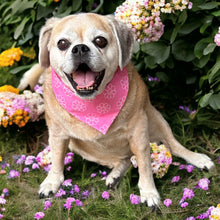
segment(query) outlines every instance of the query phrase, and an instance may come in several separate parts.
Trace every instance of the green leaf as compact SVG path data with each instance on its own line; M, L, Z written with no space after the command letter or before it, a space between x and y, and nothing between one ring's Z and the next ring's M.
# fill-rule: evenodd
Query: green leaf
M33 64L29 65L21 66L15 68L11 70L10 71L11 74L16 74L24 70L30 69L33 65Z
M144 58L145 68L148 68L153 69L157 67L155 58L151 56L147 56Z
M181 27L182 26L179 25L175 26L175 27L172 32L170 39L170 43L172 44L175 40L177 36L178 32Z
M153 57L154 57L155 60L157 64L161 64L162 63L166 60L167 60L170 54L170 46L168 46L165 44L161 42L151 42L142 45L141 50L146 53Z
M215 64L211 69L211 71L209 75L209 83L211 84L213 80L216 76L217 75L219 70L220 70L220 55L219 57L218 55L217 60Z
M210 41L209 38L204 38L202 39L196 43L195 47L194 48L194 52L195 56L199 59L204 55L203 52L205 48L206 48Z
M205 95L200 99L199 104L199 106L204 107L208 105L209 104L209 100L210 98L213 94L214 93L209 93Z
M210 54L209 54L205 56L203 56L199 59L195 59L193 62L194 65L200 68L203 68L208 62L210 58Z
M185 24L183 25L179 31L180 34L182 34L186 35L190 33L196 29L201 26L202 22L202 20L196 19L190 19L192 20L187 20Z
M216 2L209 2L198 6L198 8L202 9L203 10L210 10L215 8L218 7L219 4Z
M200 33L203 34L208 27L212 24L213 16L206 16L203 20L203 24L200 28Z
M219 109L220 109L220 93L216 94L213 94L209 99L209 104L212 108L216 110Z
M204 48L203 55L207 55L213 52L217 45L214 43L209 43L205 49Z
M30 18L26 17L25 17L22 22L21 22L19 26L17 26L16 30L15 28L14 38L17 39L19 39L17 38L21 35L26 23L27 23Z
M214 17L219 17L220 15L220 10L214 12L212 12L212 15L216 16Z
M174 43L172 46L172 52L174 56L177 60L188 62L189 62L195 59L195 57L193 51L193 45L188 42L188 41L183 40L179 40L175 42Z
M75 12L79 11L82 5L82 0L76 0L72 2L72 11Z

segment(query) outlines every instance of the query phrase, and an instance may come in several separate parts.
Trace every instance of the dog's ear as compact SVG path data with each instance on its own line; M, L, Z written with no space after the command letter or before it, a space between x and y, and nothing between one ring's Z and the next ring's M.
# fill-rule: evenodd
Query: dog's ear
M49 67L50 63L49 58L49 51L48 47L51 35L52 30L56 22L57 22L61 19L57 18L53 18L55 17L48 19L46 23L42 28L40 32L39 43L39 62L41 66L45 68Z
M107 15L107 17L113 30L114 35L115 35L118 46L119 52L119 66L121 70L128 64L132 56L135 38L133 31L125 24L115 19L115 17L111 15Z

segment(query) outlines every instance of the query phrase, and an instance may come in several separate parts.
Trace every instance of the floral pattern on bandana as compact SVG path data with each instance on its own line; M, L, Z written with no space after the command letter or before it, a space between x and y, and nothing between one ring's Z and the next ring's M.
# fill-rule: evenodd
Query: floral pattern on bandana
M98 95L92 100L83 100L76 96L74 92L67 87L53 69L51 66L52 72L52 87L56 98L60 105L76 118L94 128L104 134L106 133L113 122L119 113L125 102L127 97L129 86L129 81L127 69L125 67L122 71L118 68L112 80L106 87L102 94Z

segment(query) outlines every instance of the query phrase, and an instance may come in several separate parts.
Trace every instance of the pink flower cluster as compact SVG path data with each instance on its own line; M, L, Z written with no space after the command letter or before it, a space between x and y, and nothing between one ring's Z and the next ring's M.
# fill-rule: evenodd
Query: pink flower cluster
M215 36L214 38L214 42L215 42L217 46L220 46L220 28L219 26L218 32Z
M162 22L160 17L161 13L175 13L175 11L181 11L188 8L188 9L192 9L192 3L187 0L173 0L168 3L165 2L165 0L138 0L136 1L132 0L126 0L122 5L116 8L115 14L115 18L127 24L130 29L135 33L137 41L143 43L154 41L158 41L164 32L164 25Z
M6 199L5 198L9 196L9 190L6 188L2 190L2 193L0 197L0 219L4 217L4 215L2 214L5 210L4 206L6 203Z

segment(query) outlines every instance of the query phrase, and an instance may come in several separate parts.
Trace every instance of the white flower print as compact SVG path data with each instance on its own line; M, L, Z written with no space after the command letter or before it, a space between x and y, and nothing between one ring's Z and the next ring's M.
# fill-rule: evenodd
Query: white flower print
M85 117L86 120L84 121L91 126L93 126L97 125L97 124L99 121L99 119L97 115L93 114L87 114Z
M73 96L73 92L69 89L66 87L64 87L63 90L65 95L69 97L72 97Z
M110 83L110 84L107 85L103 93L104 97L107 99L113 99L115 97L116 93L116 86L115 86Z
M62 95L57 95L57 99L60 104L65 108L66 108L66 104L65 99Z
M100 103L96 108L98 113L101 114L103 114L108 113L111 108L111 107L112 106L107 103Z
M87 109L86 105L84 103L77 100L74 100L71 104L71 108L76 111L83 112L85 112Z
M120 83L122 87L122 89L127 90L128 90L129 85L128 82L127 76L124 76L120 81Z
M116 102L117 109L121 109L122 108L124 103L126 99L126 96L122 96L124 97L121 97L117 103Z

